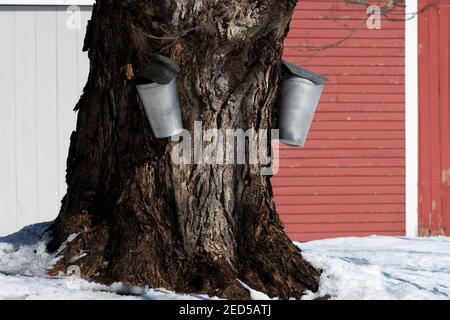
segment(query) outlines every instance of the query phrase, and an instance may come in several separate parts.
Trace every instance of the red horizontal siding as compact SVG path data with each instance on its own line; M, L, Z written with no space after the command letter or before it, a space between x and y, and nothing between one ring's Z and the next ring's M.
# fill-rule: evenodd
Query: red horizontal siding
M303 195L331 195L336 194L341 195L346 194L350 195L369 194L404 194L405 189L405 185L362 185L356 188L350 185L341 185L333 186L329 185L313 186L296 185L294 186L282 185L278 185L274 190L274 195L296 195L294 196Z
M356 213L346 213L338 214L334 213L332 214L319 214L287 215L283 215L281 216L284 222L288 224L303 224L306 218L310 223L316 224L319 223L327 224L334 223L338 224L341 223L348 223L348 221L363 223L403 222L403 213L390 213L382 214L378 213L372 214L368 213L363 215Z
M305 241L317 239L322 239L340 237L364 237L369 236L375 233L372 231L358 231L350 230L352 231L339 232L341 231L325 232L324 231L318 232L312 232L304 231L300 233L298 232L292 232L294 231L289 232L290 237L295 241ZM386 236L404 236L405 232L403 231L377 231L376 234L381 236L385 235Z
M302 149L280 145L280 171L272 180L277 208L287 232L294 240L302 241L341 236L364 236L372 234L391 235L403 235L405 231L405 177L404 50L404 22L383 19L381 30L369 30L361 27L367 16L365 7L360 5L347 5L343 0L327 1L304 0L299 2L291 24L291 30L285 44L284 58L326 76L331 80L327 84L317 110L306 146ZM403 14L402 9L398 7L393 14ZM358 32L352 32L351 28L360 28Z
M294 224L286 223L285 228L287 232L295 232L301 227L303 232L315 232L319 227L322 233L323 232L329 233L334 232L355 232L354 226L346 221L342 223L310 223ZM363 232L370 232L374 233L382 231L383 232L397 232L403 228L404 220L399 222L366 222L360 223L360 228L356 231Z

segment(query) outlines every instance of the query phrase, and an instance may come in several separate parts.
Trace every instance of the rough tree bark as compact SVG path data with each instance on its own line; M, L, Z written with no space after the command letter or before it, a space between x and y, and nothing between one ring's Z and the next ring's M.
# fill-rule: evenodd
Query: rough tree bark
M278 92L279 62L294 6L291 0L97 0L87 32L84 49L88 51L91 64L89 78L77 107L78 113L77 127L71 138L67 174L68 191L63 200L60 213L52 228L53 238L48 249L55 250L72 234L79 234L61 253L62 257L51 272L64 271L82 251L88 254L76 262L85 277L104 283L121 281L127 284L161 287L184 292L204 293L230 298L248 298L249 294L236 279L273 297L300 297L305 290L316 290L319 272L302 259L300 252L286 236L275 209L269 177L261 176L260 165L174 165L169 155L174 142L154 139L133 83L133 77L155 53L168 55L182 67L178 82L183 121L186 129L193 130L194 121L203 121L203 128L271 128L273 107Z

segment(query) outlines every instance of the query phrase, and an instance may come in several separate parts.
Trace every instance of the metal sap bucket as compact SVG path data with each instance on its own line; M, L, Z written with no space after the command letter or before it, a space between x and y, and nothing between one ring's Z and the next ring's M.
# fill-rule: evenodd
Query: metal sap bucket
M166 138L180 133L183 129L176 79L180 69L174 61L167 57L159 55L153 55L150 61L136 77L136 85L139 95L144 107L146 115L150 123L153 133L156 138Z
M281 93L279 109L279 141L285 144L302 147L305 145L306 140L314 115L317 106L321 96L322 91L326 78L290 63L282 60L282 74Z

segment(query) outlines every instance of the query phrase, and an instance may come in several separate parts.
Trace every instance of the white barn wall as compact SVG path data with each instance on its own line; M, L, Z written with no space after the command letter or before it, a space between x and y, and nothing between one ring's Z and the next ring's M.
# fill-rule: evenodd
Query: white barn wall
M91 7L81 7L81 29L69 29L66 23L69 16L66 6L8 6L0 5L0 42L2 46L0 53L0 235L11 233L28 224L54 219L59 211L61 199L66 192L65 174L70 135L75 127L76 115L73 109L80 96L88 75L89 64L86 53L81 52L87 22L91 14Z

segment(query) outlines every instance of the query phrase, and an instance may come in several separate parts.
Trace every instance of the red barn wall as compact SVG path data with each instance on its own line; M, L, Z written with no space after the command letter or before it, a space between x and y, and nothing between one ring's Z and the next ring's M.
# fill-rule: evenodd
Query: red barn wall
M405 92L404 83L405 31L402 8L396 9L397 19L382 19L382 30L370 30L365 27L366 7L359 5L346 5L344 0L326 1L300 0L294 15L289 35L285 43L285 59L327 76L330 80L326 86L314 120L306 146L302 149L280 146L280 172L272 179L277 209L288 233L293 240L301 241L344 236L364 236L372 234L387 235L405 235L405 145L404 116Z
M419 8L425 8L419 15L419 126L419 168L419 234L423 236L430 235L450 235L450 80L449 54L450 44L450 0L443 1L419 0Z

